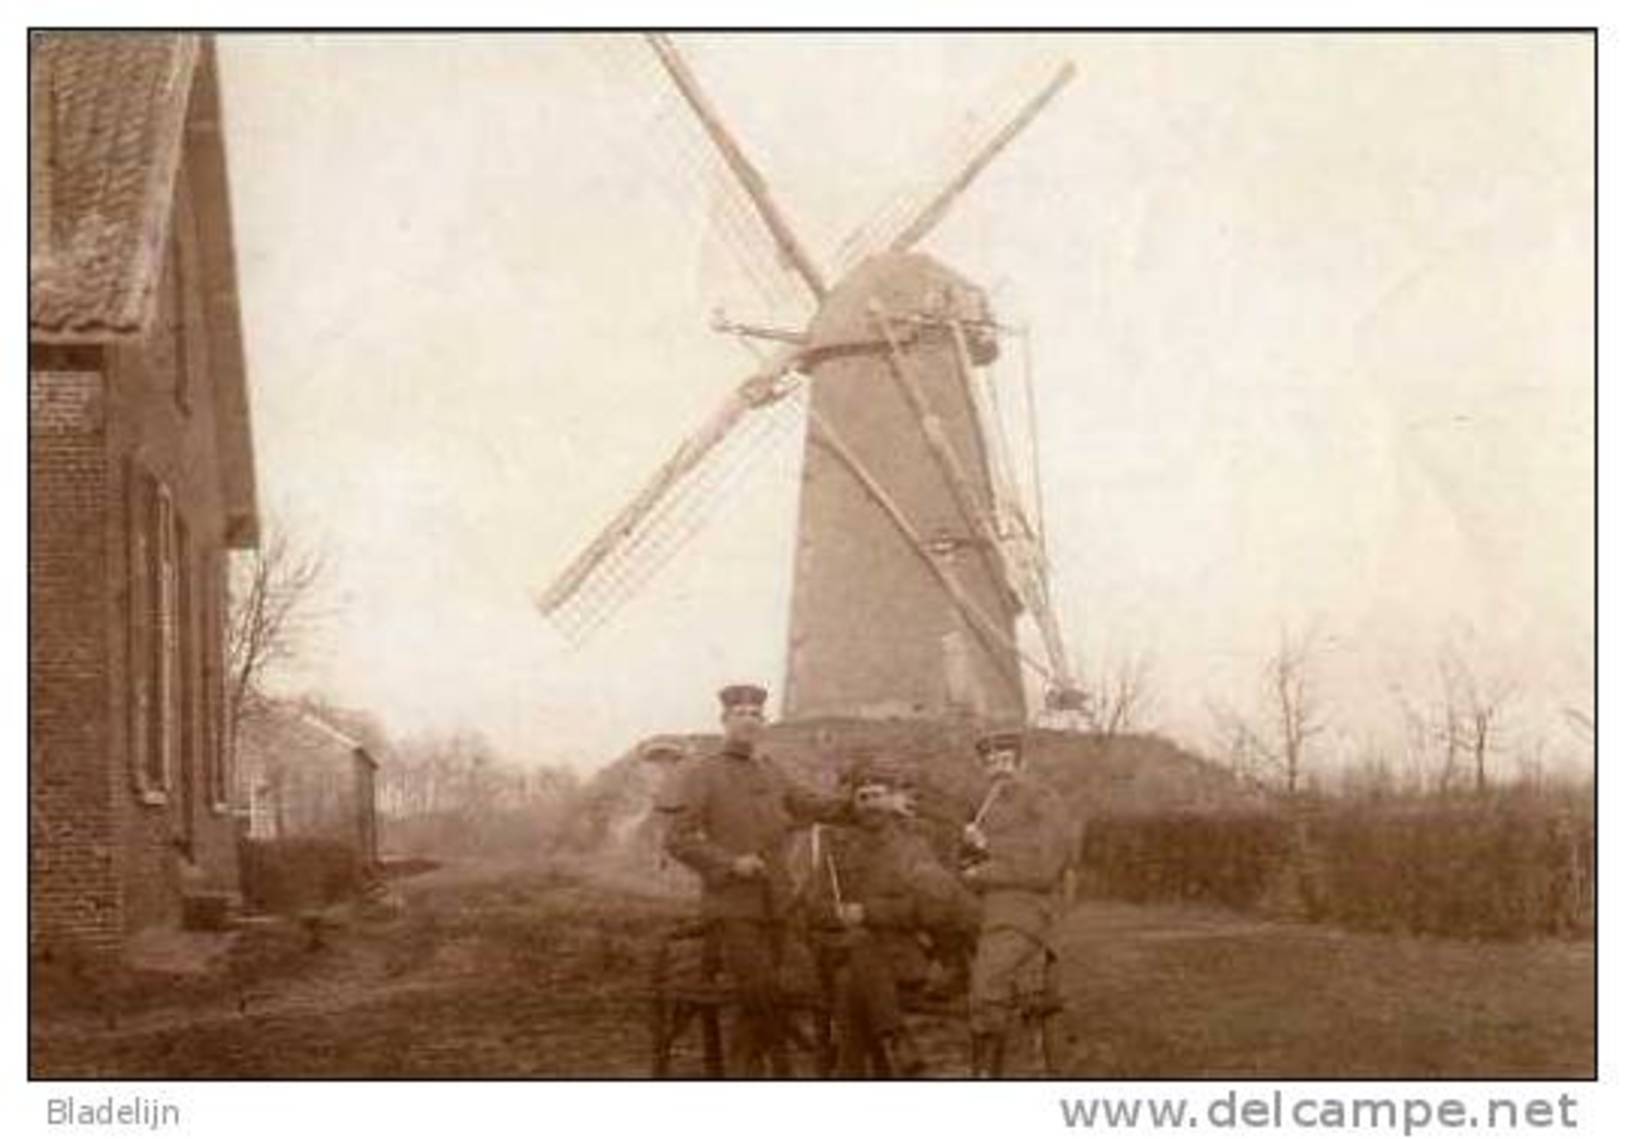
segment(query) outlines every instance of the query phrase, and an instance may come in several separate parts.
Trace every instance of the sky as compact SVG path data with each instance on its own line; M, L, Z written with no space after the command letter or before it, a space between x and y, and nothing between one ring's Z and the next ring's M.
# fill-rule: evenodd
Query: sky
M1592 47L1585 37L1141 35L824 36L683 35L677 42L815 257L831 271L842 238L942 155L941 137L1008 90L1008 76L1069 57L1080 76L968 192L921 247L985 287L1000 320L1030 329L1052 581L1069 646L1086 677L1136 654L1151 661L1157 727L1197 748L1212 742L1212 703L1251 708L1262 665L1283 631L1317 631L1316 681L1329 722L1322 762L1343 762L1396 725L1396 691L1430 701L1444 644L1512 693L1506 766L1541 740L1547 762L1571 762L1583 752L1562 710L1592 711L1594 591ZM799 314L752 287L724 230L716 175L635 38L427 36L224 36L221 71L261 502L329 556L332 619L287 682L375 712L396 733L476 727L513 759L595 769L649 733L711 727L716 687L743 678L781 685L800 454L794 441L767 457L678 557L584 647L569 647L530 600L743 376L753 359L707 325L718 306L740 320L792 321ZM1007 357L999 381L1019 392L1020 369Z

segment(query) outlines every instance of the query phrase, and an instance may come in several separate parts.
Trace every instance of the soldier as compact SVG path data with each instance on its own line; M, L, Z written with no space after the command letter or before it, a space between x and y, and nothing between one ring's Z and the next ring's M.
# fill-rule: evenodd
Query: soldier
M984 734L976 746L989 785L975 818L963 830L968 865L962 875L981 898L981 925L971 979L970 1007L973 1075L993 1075L1001 1065L1004 1043L1016 1011L1030 1002L1053 1001L1051 962L1055 955L1051 938L1057 907L1057 890L1071 857L1071 829L1059 796L1030 778L1023 768L1022 735L1014 730Z
M672 820L681 807L681 790L684 777L696 757L696 749L693 743L684 737L671 735L658 735L640 742L636 750L639 759L650 766L653 788L650 825L653 833L655 852L655 872L674 879L687 870L674 861L666 848Z
M871 1065L878 1074L918 1075L925 1066L908 1032L901 1012L901 993L925 988L930 967L923 938L968 941L977 924L976 900L938 859L924 838L910 825L912 780L906 769L881 759L859 764L848 779L855 827L840 829L820 852L815 895L846 931L839 939L834 1008L838 1029L838 1072L845 1076L862 1076Z
M789 1075L778 982L790 889L785 863L786 839L793 825L840 816L843 800L801 788L754 746L762 726L766 691L757 685L730 685L719 692L724 738L721 750L688 763L675 784L670 802L671 823L665 845L668 854L700 875L703 913L713 923L722 962L737 986L741 1007L730 1043L731 1066L743 1076L762 1076L766 1058L777 1076Z

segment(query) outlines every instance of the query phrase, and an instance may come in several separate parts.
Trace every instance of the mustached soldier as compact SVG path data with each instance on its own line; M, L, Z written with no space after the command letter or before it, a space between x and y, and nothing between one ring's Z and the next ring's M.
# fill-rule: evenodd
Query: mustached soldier
M837 1072L843 1076L919 1074L925 1066L906 1028L901 1009L902 993L924 989L931 968L923 941L970 940L978 922L976 900L935 855L928 842L909 823L912 777L905 767L883 760L868 760L856 765L847 778L855 826L830 831L815 871L814 912L830 915L844 930L839 939L834 1008L837 1024Z
M760 1076L769 1062L775 1076L789 1075L779 983L791 886L785 863L787 838L794 825L835 818L843 812L844 800L799 786L755 745L762 727L766 692L760 685L725 686L719 693L724 739L718 751L691 761L671 789L666 802L671 818L664 848L674 859L698 873L702 884L702 914L712 921L723 966L733 980L741 1003L729 1046L730 1069L744 1076Z
M981 897L981 925L972 970L970 1000L973 1075L992 1075L1001 1066L1004 1044L1018 1010L1032 1002L1053 1001L1051 961L1055 955L1051 936L1058 909L1058 890L1071 855L1073 830L1059 796L1026 774L1020 732L1000 731L983 735L976 748L988 785L976 818L963 829L967 863L962 877Z

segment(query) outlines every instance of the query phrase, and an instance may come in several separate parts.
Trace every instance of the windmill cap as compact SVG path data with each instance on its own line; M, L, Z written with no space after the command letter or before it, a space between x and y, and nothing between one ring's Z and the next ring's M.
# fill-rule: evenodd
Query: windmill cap
M1007 728L986 732L978 738L975 745L977 752L983 756L996 751L1011 751L1020 752L1023 744L1023 732Z
M760 685L750 684L731 684L719 689L718 698L724 710L740 707L752 707L761 708L766 704L767 690Z

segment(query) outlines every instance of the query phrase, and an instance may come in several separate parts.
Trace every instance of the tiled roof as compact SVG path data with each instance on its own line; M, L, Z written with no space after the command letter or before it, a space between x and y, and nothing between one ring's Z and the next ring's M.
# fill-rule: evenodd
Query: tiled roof
M70 339L115 337L139 333L148 317L156 287L198 45L197 37L154 33L40 33L30 39L30 329L35 337Z

